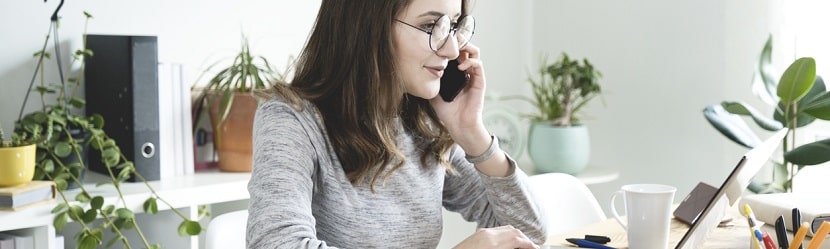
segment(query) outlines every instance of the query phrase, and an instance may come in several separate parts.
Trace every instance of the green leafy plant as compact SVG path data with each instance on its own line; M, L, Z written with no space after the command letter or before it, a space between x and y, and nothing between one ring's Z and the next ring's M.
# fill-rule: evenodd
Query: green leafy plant
M122 183L133 176L146 186L150 195L143 204L144 212L154 214L158 212L158 202L165 204L183 220L178 230L182 236L199 234L202 230L199 222L191 220L159 196L143 176L137 172L133 163L127 159L115 141L103 131L104 119L99 114L77 115L85 105L85 100L76 96L81 88L84 60L89 56L94 56L93 51L86 49L86 28L92 16L84 11L86 17L83 47L75 52L68 68L71 69L74 63L82 64L75 77L70 77L64 82L60 62L59 43L55 40L56 58L61 83L46 84L44 62L53 56L45 50L51 34L48 34L41 50L34 54L39 62L34 75L40 75L40 84L33 90L40 94L42 108L24 115L21 107L21 116L15 124L15 135L21 138L37 138L36 167L35 179L48 179L56 183L60 197L59 203L51 210L56 216L53 224L59 232L71 221L77 222L82 228L75 236L77 247L84 249L95 248L104 244L104 229L111 230L115 236L105 243L107 248L119 242L126 248L132 248L125 234L129 230L135 230L145 248L160 248L160 244L151 244L145 237L132 211L128 208L121 189ZM93 194L83 185L81 177L87 164L83 155L88 151L92 153L100 153L102 160L106 167L108 179L95 186L110 185L115 189L119 196L116 203L105 203L103 196ZM73 182L79 189L74 197L68 196L67 187ZM50 30L57 38L57 25L56 10ZM99 219L103 222L92 222Z
M284 80L285 75L288 71L287 69L283 74L277 71L272 67L270 62L263 56L256 56L251 53L248 40L243 34L242 38L241 49L232 60L230 64L225 65L227 59L222 59L215 62L206 68L197 78L196 82L200 82L201 78L208 74L215 72L213 76L204 87L198 89L199 94L196 100L196 115L194 118L194 132L196 131L202 116L209 107L218 104L219 115L214 122L219 125L226 120L234 103L235 93L246 93L254 95L256 91L270 88L273 83ZM218 139L222 136L216 128L214 138ZM217 67L223 67L219 69L214 69Z
M707 106L703 111L705 117L719 132L731 140L747 148L752 148L761 142L758 136L745 122L740 116L750 117L758 127L768 131L776 131L782 129L788 129L787 137L782 141L783 161L771 160L773 166L773 181L769 183L750 183L750 190L757 193L791 191L793 178L803 167L830 161L830 139L823 140L797 146L796 133L803 127L813 122L817 119L830 120L830 93L826 92L826 87L821 77L816 75L816 63L813 58L807 57L796 59L777 80L771 68L772 40L770 35L761 53L756 72L755 95L774 104L775 110L771 117L766 117L759 111L746 103L738 101L724 101L719 104Z
M569 126L580 123L578 112L591 100L601 93L601 88L598 81L602 76L601 72L595 69L586 57L581 60L572 60L566 53L562 53L560 59L552 64L548 62L546 57L542 58L538 72L538 79L529 78L533 91L533 99L523 96L508 96L503 99L517 99L529 102L539 111L530 117L535 121L549 121L554 126Z
M21 137L21 135L12 133L9 141L5 139L5 133L1 126L0 128L0 148L16 147L21 146L33 144L37 142L38 137L29 138L25 137Z

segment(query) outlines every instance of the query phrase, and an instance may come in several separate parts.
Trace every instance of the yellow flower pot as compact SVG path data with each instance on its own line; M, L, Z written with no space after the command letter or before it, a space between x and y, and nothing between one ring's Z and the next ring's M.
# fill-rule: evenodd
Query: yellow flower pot
M36 147L35 143L30 145L14 147L4 147L0 148L0 187L6 187L24 184L31 181L35 172Z

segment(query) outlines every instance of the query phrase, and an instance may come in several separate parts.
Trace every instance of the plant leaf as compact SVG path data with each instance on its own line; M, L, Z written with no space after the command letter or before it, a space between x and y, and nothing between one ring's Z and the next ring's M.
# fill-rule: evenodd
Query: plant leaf
M68 213L66 212L62 212L55 216L55 217L53 221L54 228L58 231L62 231L64 227L68 224Z
M94 221L97 216L97 211L94 209L90 209L83 213L82 219L83 223L89 223L93 221Z
M103 207L104 200L102 196L97 196L93 197L90 203L91 207L94 209L101 209L102 205Z
M201 231L201 226L198 222L187 220L183 221L182 222L178 228L178 232L180 236L187 236L198 235Z
M812 88L816 75L816 68L815 59L808 57L802 57L793 62L782 75L778 85L777 94L782 102L790 104L796 102L806 95L808 91Z
M751 149L761 142L760 138L753 132L739 116L728 112L720 105L709 105L703 111L704 115L707 120L713 126L722 134L734 142Z
M76 206L71 206L68 211L69 218L75 221L80 221L81 217L82 216L84 211L82 210L84 209L79 206L75 205Z
M62 203L58 203L51 211L51 213L56 214L54 213L62 212L68 208L68 205L66 203L60 202Z
M143 207L145 212L150 214L154 214L158 213L158 205L156 199L157 198L150 197L144 202Z
M80 192L75 196L75 200L80 202L83 203L89 202L91 199L87 193L85 192Z
M83 233L80 238L79 241L78 246L77 244L78 249L92 249L96 248L100 243L101 245L101 241L94 237L95 236L88 235L85 233Z
M783 124L773 119L768 118L761 115L761 113L751 106L743 102L731 102L725 101L721 103L725 110L733 114L750 116L754 120L757 125L766 130L771 131L775 131L779 130L783 128Z
M806 113L799 112L796 118L797 122L795 128L799 127L803 127L815 121L815 117L812 116ZM773 114L773 118L781 123L785 123L788 128L794 128L790 123L785 120L783 115L780 110L784 110L786 108L783 102L780 102L777 111ZM793 117L789 117L790 121Z
M830 138L818 141L800 146L784 154L784 159L794 164L801 165L812 165L821 164L830 160Z
M126 208L119 208L115 210L115 213L118 218L127 219L133 219L134 217L134 213L130 210Z
M810 93L808 93L808 97L805 97L802 104L800 104L801 111L810 115L817 118L824 120L830 120L830 92L826 92L824 83L822 77L817 76L814 84L814 89L821 88L816 95L810 98ZM813 92L811 89L811 93Z
M72 151L72 147L68 142L64 142L62 141L56 143L53 149L55 154L60 158L64 158L70 155Z
M102 209L102 214L108 216L112 214L115 208L113 205L108 205Z
M757 96L764 102L772 106L774 106L779 100L776 94L778 74L776 72L771 60L772 54L772 35L770 34L761 52L755 72L753 76L753 80L751 88L753 93Z

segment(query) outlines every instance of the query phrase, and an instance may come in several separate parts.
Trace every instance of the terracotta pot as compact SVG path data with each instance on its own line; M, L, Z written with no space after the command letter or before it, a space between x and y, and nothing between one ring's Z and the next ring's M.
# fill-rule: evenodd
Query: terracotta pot
M246 93L235 93L234 100L226 120L217 126L217 122L219 114L219 103L222 95L215 95L211 96L214 100L210 109L210 118L214 133L214 141L218 156L218 163L220 171L237 172L250 172L252 167L252 132L254 117L258 103L256 98L250 94Z

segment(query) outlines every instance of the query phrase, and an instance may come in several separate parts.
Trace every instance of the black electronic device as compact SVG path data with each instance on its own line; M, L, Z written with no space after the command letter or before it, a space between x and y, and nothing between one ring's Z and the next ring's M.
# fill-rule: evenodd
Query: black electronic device
M699 217L701 213L706 206L719 190L717 188L701 181L682 201L673 213L675 218L687 224L693 224Z
M451 102L461 91L466 85L468 78L467 73L458 69L458 60L450 60L441 78L440 85L439 94L445 102Z
M94 35L87 35L87 48L93 51L94 55L85 59L85 84L86 110L87 114L96 113L102 115L105 121L104 130L118 145L127 159L133 162L137 171L148 180L160 180L159 140L158 53L157 36ZM96 172L107 173L99 153L89 153L89 169ZM136 181L133 176L129 181Z

